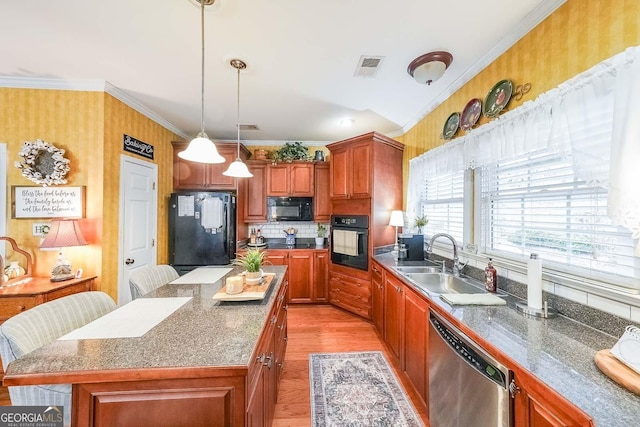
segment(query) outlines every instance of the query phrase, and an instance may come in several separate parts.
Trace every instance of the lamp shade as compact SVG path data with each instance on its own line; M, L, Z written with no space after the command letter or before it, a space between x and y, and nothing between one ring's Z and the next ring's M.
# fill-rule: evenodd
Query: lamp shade
M204 132L200 132L197 137L192 140L184 151L178 153L178 156L184 160L202 163L224 163L226 159L219 154L214 144Z
M390 226L403 227L404 225L403 211L399 210L392 210L391 215L389 223Z
M245 178L249 178L254 176L248 169L245 163L243 163L241 159L238 158L230 164L227 170L222 173L223 175L232 177Z
M87 245L87 242L83 236L78 223L77 220L71 219L53 219L50 224L50 229L41 243L40 248L56 248Z

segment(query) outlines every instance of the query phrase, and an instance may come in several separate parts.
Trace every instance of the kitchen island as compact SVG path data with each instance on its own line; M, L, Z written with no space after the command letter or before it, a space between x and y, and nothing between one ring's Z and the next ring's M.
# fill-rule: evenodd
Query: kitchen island
M277 386L286 347L286 311L285 294L288 283L284 280L286 267L270 266L264 268L265 273L276 273L263 300L224 303L212 298L224 285L224 277L212 283L172 284L165 285L142 298L190 298L187 302L141 337L100 339L58 340L11 363L4 377L4 386L39 384L73 384L72 422L74 426L175 426L182 425L233 426L256 425L271 421ZM241 268L234 268L227 276L240 273Z

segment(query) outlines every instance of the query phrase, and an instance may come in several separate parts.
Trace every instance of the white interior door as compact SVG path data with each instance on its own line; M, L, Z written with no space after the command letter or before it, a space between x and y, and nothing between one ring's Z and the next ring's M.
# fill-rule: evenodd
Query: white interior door
M133 271L148 265L155 265L157 258L156 250L157 232L157 165L121 154L120 181L120 233L118 304L122 305L131 301L129 282L129 276Z

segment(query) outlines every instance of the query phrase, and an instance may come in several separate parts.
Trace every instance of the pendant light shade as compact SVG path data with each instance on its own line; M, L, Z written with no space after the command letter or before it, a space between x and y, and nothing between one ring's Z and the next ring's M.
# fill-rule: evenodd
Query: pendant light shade
M223 172L223 175L238 178L246 178L253 177L253 175L248 169L245 163L240 159L240 113L239 115L240 107L240 69L246 69L246 63L238 59L232 59L229 64L237 70L237 121L236 125L237 129L237 158L229 166L227 170Z
M202 46L201 59L201 130L197 136L189 144L186 149L177 155L184 160L203 163L224 163L226 159L219 154L215 145L208 137L204 130L204 96L205 70L204 66L205 62L205 48L204 25L204 6L213 4L216 0L197 0L201 5L201 42Z

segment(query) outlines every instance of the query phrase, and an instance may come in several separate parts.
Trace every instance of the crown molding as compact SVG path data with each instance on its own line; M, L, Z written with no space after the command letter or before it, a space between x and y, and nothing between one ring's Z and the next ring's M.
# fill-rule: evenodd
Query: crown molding
M131 108L146 116L148 118L185 139L190 139L189 135L156 113L145 106L136 99L110 83L105 81L105 92L124 103Z
M505 52L524 36L550 15L558 8L568 0L550 0L543 2L520 21L503 39L464 73L441 91L426 107L422 109L414 119L404 125L402 128L403 133L406 133L457 91Z
M68 80L62 79L44 78L5 76L0 76L0 87L28 89L59 90L81 91L94 92L103 92L112 96L143 115L167 129L184 138L188 139L188 135L183 131L156 113L145 106L136 99L120 89L105 80L85 79Z

